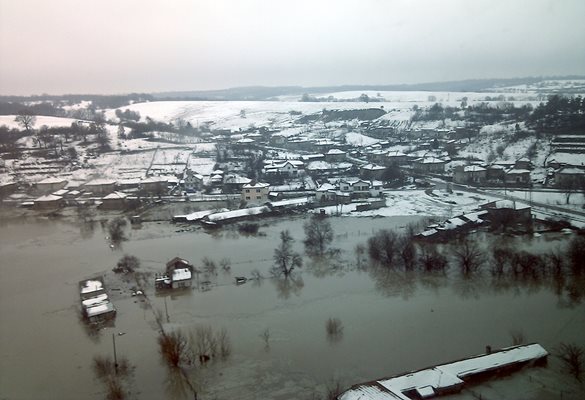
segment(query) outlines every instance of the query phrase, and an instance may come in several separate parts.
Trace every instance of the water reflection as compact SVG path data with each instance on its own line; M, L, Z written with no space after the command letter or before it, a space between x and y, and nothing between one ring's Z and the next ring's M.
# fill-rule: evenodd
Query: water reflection
M302 276L298 275L290 276L287 278L272 278L272 282L274 283L279 298L284 300L289 299L292 295L299 296L304 286L304 282Z

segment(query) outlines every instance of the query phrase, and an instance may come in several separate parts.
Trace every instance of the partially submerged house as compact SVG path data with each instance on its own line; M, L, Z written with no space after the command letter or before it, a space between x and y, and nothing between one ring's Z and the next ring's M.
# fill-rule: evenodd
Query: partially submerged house
M65 200L60 196L50 194L48 195L42 196L34 200L34 208L38 210L51 210L58 209L65 206Z
M116 309L110 301L108 297L103 279L100 277L84 280L79 282L79 289L82 315L90 322L94 323L108 320L114 318L116 314Z
M190 288L192 285L192 275L194 271L193 265L188 261L179 257L175 257L166 263L166 269L164 273L155 275L155 289L169 289Z

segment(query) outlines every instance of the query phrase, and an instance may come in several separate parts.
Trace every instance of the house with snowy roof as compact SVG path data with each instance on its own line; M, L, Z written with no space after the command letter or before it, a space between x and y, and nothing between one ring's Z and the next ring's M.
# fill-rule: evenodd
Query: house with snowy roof
M268 201L269 189L270 185L268 183L258 182L251 182L242 186L241 197L242 200L252 204L263 204Z
M464 165L454 167L453 176L453 180L455 183L468 184L479 185L484 184L487 178L487 169L479 165Z
M51 193L64 188L68 182L66 179L55 177L49 177L44 179L43 179L35 184L35 188L39 194L44 193Z
M447 161L441 158L431 157L424 157L413 160L412 166L413 164L413 171L417 173L430 173L441 174L445 172L445 166L447 163Z
M325 160L326 161L332 163L337 162L341 162L345 161L347 157L347 153L345 151L338 149L331 149L324 154Z
M193 265L188 261L179 257L175 257L167 262L165 272L160 274L155 275L155 289L169 289L190 288L192 285L192 274L194 271Z
M577 188L579 184L585 182L585 169L567 167L555 172L555 183L557 187L564 188Z
M510 186L514 186L525 187L531 185L531 181L530 170L524 169L517 169L513 168L505 172L505 181L506 185Z
M114 191L117 181L113 179L94 179L84 184L83 187L85 190L90 192L96 195L105 195Z

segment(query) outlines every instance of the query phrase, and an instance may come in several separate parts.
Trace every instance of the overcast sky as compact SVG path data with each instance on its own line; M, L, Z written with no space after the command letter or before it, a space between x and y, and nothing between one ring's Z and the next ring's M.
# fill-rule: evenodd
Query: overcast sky
M314 86L345 84L381 84L425 82L479 78L585 74L585 0L220 0L0 0L0 94L118 93L210 89L255 85L291 85Z

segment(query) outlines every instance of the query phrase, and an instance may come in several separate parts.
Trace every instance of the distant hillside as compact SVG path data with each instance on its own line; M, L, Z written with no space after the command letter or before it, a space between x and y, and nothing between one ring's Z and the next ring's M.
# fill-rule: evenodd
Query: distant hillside
M291 86L281 86L271 87L259 86L241 87L217 90L195 91L182 91L151 93L152 97L156 99L175 100L267 100L286 95L301 95L305 93L317 94L334 92L367 90L380 91L441 91L464 92L479 92L501 87L524 85L534 85L540 82L551 80L584 80L585 76L573 75L569 76L512 78L504 79L476 79L442 82L434 82L414 84L370 85L348 85L313 87Z

